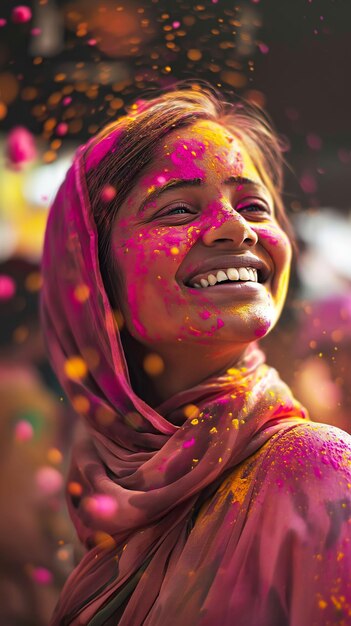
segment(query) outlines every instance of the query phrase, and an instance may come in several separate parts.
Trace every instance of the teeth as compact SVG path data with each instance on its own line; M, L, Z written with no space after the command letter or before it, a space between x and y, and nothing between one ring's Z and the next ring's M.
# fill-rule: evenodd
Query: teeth
M239 280L239 273L237 269L235 268L229 268L227 271L228 278L233 281L235 280Z
M250 280L250 276L248 270L245 268L239 268L239 279L245 281Z
M249 275L251 280L252 281L256 282L255 274L253 269L252 268L248 268Z
M258 282L258 273L256 269L252 268L229 268L225 271L223 270L219 270L216 275L212 274L208 274L207 281L205 278L201 278L200 283L194 283L193 286L197 288L206 288L227 280L236 281L240 280L247 281Z
M228 280L228 277L224 271L220 270L221 271L218 271L216 278L217 278L217 282L222 282Z

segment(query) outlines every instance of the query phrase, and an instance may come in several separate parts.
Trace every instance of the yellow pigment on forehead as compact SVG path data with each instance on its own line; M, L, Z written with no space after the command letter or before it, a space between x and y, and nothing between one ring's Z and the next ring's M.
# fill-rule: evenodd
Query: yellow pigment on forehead
M262 182L258 172L253 163L247 150L237 137L219 124L206 120L200 120L188 128L185 128L180 134L179 130L164 146L164 154L167 158L171 155L173 144L182 140L185 142L189 139L195 138L203 143L206 149L202 162L209 158L210 169L214 174L221 175L228 174L228 165L233 167L232 175L240 175L258 182ZM220 157L224 158L223 164L213 156L213 152L217 152ZM238 164L241 163L240 172L239 170ZM198 158L194 156L196 162ZM222 172L225 168L226 172Z

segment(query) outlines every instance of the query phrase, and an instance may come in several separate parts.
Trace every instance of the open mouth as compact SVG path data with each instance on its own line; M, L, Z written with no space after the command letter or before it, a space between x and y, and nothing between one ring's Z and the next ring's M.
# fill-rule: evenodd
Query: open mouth
M228 286L256 284L264 284L268 277L264 271L264 270L251 267L245 268L229 268L225 270L221 270L208 274L198 275L192 278L188 281L184 283L186 287L198 289L207 289L224 285Z

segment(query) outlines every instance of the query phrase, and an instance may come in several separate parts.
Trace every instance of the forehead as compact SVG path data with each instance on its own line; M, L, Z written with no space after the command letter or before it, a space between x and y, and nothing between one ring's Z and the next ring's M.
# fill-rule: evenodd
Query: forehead
M218 123L207 120L199 120L190 126L172 131L164 139L160 141L155 150L155 157L149 167L149 172L164 168L185 178L190 178L195 174L205 179L222 176L227 177L229 169L231 175L249 178L260 182L260 177L249 153L243 142L232 132Z
M230 176L246 178L254 182L263 183L247 149L241 140L232 132L218 123L206 120L199 120L192 125L172 131L159 141L155 148L153 159L144 170L136 185L130 192L126 200L120 208L119 215L134 213L138 204L146 199L155 190L174 178L187 180L192 179L200 179L205 183L219 185Z

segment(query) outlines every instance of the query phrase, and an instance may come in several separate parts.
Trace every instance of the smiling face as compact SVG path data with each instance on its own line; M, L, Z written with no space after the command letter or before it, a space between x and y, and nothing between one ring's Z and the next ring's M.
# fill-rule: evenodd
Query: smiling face
M111 232L111 251L118 276L118 303L130 334L146 347L162 352L179 343L213 345L217 349L251 342L267 334L277 321L286 297L292 252L289 240L277 221L271 195L264 185L244 146L231 132L215 122L200 120L191 126L170 132L156 149L155 157L121 206ZM239 273L239 282L235 279L240 268L255 268L258 274L258 282L254 282L255 272ZM211 276L223 280L225 276L233 280L208 286L201 286L215 281ZM226 273L218 276L220 269Z

